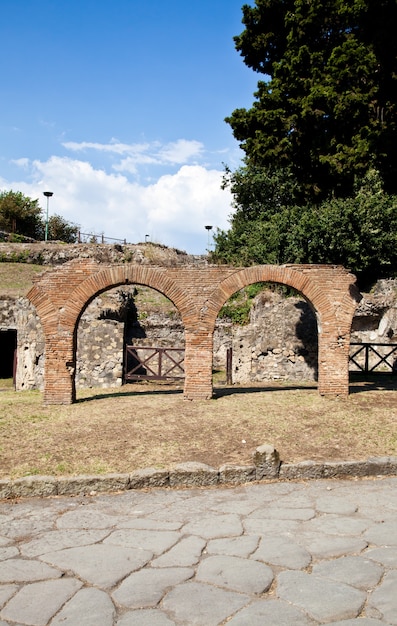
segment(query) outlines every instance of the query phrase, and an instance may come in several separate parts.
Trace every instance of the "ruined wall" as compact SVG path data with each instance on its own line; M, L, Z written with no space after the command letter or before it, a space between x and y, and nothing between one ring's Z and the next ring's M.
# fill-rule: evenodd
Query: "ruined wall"
M365 294L358 306L353 320L351 338L351 342L370 342L379 343L386 342L397 343L397 279L379 280L370 294Z
M317 378L318 347L317 323L315 315L306 301L298 297L284 297L279 293L268 291L261 294L256 298L251 313L249 325L241 327L233 328L233 381L243 383L249 381L274 380L313 380Z
M44 339L41 325L35 309L26 298L5 298L0 300L0 330L17 330L17 364L16 387L18 390L43 389L44 365Z

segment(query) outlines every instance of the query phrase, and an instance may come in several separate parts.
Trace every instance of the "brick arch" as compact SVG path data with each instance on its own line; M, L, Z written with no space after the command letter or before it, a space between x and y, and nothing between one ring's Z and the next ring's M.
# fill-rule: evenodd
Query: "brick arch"
M191 304L185 293L178 285L177 275L170 275L166 267L149 267L126 264L120 265L102 266L91 260L74 260L64 266L58 271L46 273L29 292L28 297L36 309L42 323L46 349L45 383L44 394L45 401L49 404L74 402L76 398L75 379L76 347L76 337L78 322L88 304L98 295L111 288L123 285L138 284L152 288L160 292L172 301L181 315L182 323L186 325L186 315L191 312Z
M36 308L42 324L45 340L44 401L49 404L69 404L75 400L74 374L75 366L75 333L80 316L87 305L96 295L110 288L125 284L140 284L156 289L170 299L180 312L185 332L185 398L190 399L203 399L212 397L212 362L213 334L216 317L222 305L236 291L250 284L263 281L275 282L291 286L304 295L316 310L319 322L319 392L332 395L348 393L348 355L351 323L358 298L354 288L355 278L342 267L305 265L273 266L259 266L248 268L234 268L226 266L187 266L175 267L132 265L104 265L90 259L76 259L37 278L27 297Z
M351 324L360 295L355 286L355 277L339 266L309 265L291 265L281 266L263 265L240 269L224 279L212 295L207 313L210 323L214 325L220 309L235 292L251 284L259 282L273 282L291 287L304 296L316 313L318 334L318 385L319 393L325 395L347 395L349 379L348 368Z
M171 300L181 315L182 321L186 312L186 296L175 281L171 280L163 268L147 268L140 266L123 265L110 267L99 271L85 280L70 294L70 298L63 308L61 313L60 320L62 325L76 325L87 305L96 297L108 289L120 286L137 284L153 288Z
M330 301L328 291L321 286L318 281L291 266L283 266L263 265L241 269L224 279L219 285L212 297L211 304L208 314L213 317L215 321L220 309L231 296L236 292L249 285L260 282L272 282L284 285L292 288L299 292L310 303L317 314L326 319L333 307Z

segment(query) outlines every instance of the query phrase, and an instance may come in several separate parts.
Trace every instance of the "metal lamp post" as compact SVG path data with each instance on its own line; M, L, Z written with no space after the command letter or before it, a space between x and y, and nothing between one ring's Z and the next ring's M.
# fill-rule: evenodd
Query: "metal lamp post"
M53 196L53 192L48 191L44 191L43 194L47 199L46 214L45 233L45 241L49 240L48 239L48 233L49 213L49 198Z
M213 226L211 225L206 225L205 228L207 230L208 234L207 249L207 253L211 252L210 251L210 231L212 230Z

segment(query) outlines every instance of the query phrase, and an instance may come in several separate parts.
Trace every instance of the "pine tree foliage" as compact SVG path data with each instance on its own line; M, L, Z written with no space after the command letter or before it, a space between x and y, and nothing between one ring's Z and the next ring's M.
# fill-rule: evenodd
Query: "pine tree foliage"
M394 33L397 22L397 0L256 0L254 6L243 5L243 22L245 29L234 41L246 65L264 77L259 82L253 105L250 109L236 109L227 120L245 153L244 165L233 172L226 166L223 185L232 191L234 211L230 217L231 230L216 232L214 260L241 265L260 263L321 263L342 264L358 275L360 287L367 287L381 277L395 276L397 272L397 38Z
M254 8L244 4L243 11L244 32L235 38L236 47L249 67L266 76L259 83L252 109L236 109L227 120L246 154L247 164L283 167L291 167L302 187L306 197L321 199L329 195L344 196L351 194L356 177L364 175L371 165L381 173L387 192L397 192L397 40L395 30L397 19L397 0L256 0Z

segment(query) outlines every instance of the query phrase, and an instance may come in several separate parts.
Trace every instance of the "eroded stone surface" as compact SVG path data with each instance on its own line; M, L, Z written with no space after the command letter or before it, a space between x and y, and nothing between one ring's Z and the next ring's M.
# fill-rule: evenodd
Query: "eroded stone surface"
M280 600L265 600L255 602L248 607L238 612L227 624L231 626L263 626L266 624L273 624L279 626L315 626L316 622L309 618L303 611Z
M275 537L267 538L262 538L259 548L252 554L252 558L273 565L285 567L291 569L304 569L311 563L311 556L309 552L294 541L287 537Z
M225 489L221 487L170 490L152 489L108 495L26 499L0 503L0 614L0 625L37 626L124 626L149 624L153 626L208 626L224 624L262 626L266 623L278 626L319 626L323 624L368 626L397 624L397 546L394 539L397 497L397 477L368 480L330 480L259 484L253 484Z
M116 626L176 626L175 622L169 619L166 614L159 610L155 609L143 609L139 610L133 611L124 614L122 618L118 620Z
M358 616L366 600L366 594L348 585L329 580L302 572L287 571L280 574L278 580L277 595L282 599L304 609L313 619L323 622L354 618Z
M104 588L111 588L119 581L132 572L144 566L152 558L152 553L146 550L104 545L86 546L62 550L46 554L41 557L45 561L64 570L71 570L87 583Z
M388 623L393 625L397 624L397 570L392 570L385 575L380 586L374 591L369 600L369 615L372 608L379 612L380 617L384 619Z
M9 559L1 563L0 572L0 583L30 582L53 578L53 579L58 578L62 575L60 571L43 563L21 559Z
M230 616L249 602L249 596L244 595L201 583L192 582L180 585L175 588L164 598L163 605L164 609L180 623L187 624L194 626L217 626Z
M56 580L50 580L29 584L23 587L8 603L1 611L0 617L6 620L10 620L19 624L25 624L29 626L46 626L49 621L68 599L72 597L82 586L81 582L72 578L63 578Z
M115 615L115 608L108 595L104 592L94 588L89 588L78 591L71 600L69 600L59 613L54 618L51 622L51 626L64 626L68 624L75 624L81 626L113 626L113 622Z
M273 573L270 567L256 561L229 556L210 556L202 561L197 569L196 580L243 593L262 593L269 588L273 580Z
M214 539L208 542L206 549L207 554L220 554L248 558L258 548L260 537L256 535L243 535L238 537Z
M133 530L119 530L112 533L104 542L107 545L114 545L123 546L131 548L142 548L144 545L146 550L150 550L153 554L157 555L161 554L176 544L181 537L180 533L172 531Z
M160 601L167 590L184 581L192 577L194 573L193 569L177 567L178 568L168 568L156 569L148 568L132 574L123 581L117 590L112 594L117 603L130 608L143 608L147 607L154 608Z
M200 559L203 550L207 542L199 537L192 536L183 538L177 544L157 558L152 561L152 567L188 567L197 564Z
M384 572L383 568L378 565L369 559L353 556L348 556L326 562L315 564L312 570L313 574L337 581L346 583L358 588L365 590L373 588L378 584Z

